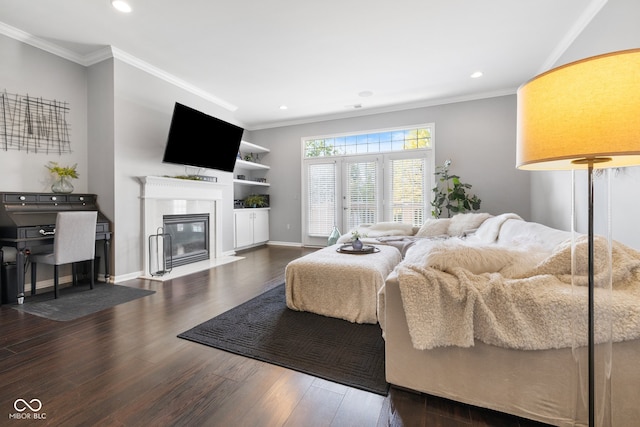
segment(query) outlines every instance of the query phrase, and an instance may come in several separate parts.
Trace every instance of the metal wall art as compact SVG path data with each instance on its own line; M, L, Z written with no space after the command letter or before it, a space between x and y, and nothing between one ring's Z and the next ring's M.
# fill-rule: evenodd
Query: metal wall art
M53 153L57 154L70 153L69 125L66 118L70 108L66 102L54 100L48 100L27 95L10 94L5 91L0 96L0 149L5 151L12 150L18 150L36 153Z

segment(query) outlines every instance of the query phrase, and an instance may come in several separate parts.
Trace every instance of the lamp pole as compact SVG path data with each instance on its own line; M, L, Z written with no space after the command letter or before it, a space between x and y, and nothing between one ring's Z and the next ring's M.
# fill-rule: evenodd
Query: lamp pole
M592 427L596 425L595 422L595 327L594 304L594 278L595 274L594 269L594 194L593 171L595 163L602 163L609 162L613 159L609 157L589 157L572 161L573 164L587 164L588 182L588 395L588 425Z
M594 377L595 373L595 353L594 336L595 332L594 309L594 217L593 208L594 196L593 173L593 160L589 160L588 167L588 379L589 401L589 426L595 426L595 381Z

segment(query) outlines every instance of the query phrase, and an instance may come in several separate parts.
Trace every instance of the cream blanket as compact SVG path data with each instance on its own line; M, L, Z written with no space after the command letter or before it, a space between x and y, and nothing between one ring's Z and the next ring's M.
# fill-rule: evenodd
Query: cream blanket
M576 248L578 270L575 287L571 285L571 249L570 240L561 244L551 253L535 247L508 248L497 245L470 244L459 238L412 247L411 257L399 265L396 270L410 334L414 347L421 350L444 346L472 347L475 338L488 344L510 348L532 350L582 346L587 344L587 241L578 241ZM614 289L601 288L606 282L606 251L595 259L596 270L595 309L597 342L630 340L640 338L640 253L614 241L612 264ZM601 253L604 242L597 240L596 253ZM601 323L611 325L610 329L600 327Z

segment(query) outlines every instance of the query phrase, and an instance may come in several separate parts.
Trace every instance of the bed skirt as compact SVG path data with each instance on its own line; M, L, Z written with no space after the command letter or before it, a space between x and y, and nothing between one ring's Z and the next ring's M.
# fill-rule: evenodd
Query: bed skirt
M558 426L580 426L588 424L587 404L578 401L587 397L578 395L578 369L569 348L550 350L523 351L487 345L476 340L473 348L445 347L428 350L418 350L413 347L409 334L397 280L393 273L387 280L381 295L385 311L383 324L386 343L386 378L389 383L405 388ZM640 388L640 340L613 343L613 360L611 386L612 425L617 426L635 425L640 418L640 407L637 403L637 392Z

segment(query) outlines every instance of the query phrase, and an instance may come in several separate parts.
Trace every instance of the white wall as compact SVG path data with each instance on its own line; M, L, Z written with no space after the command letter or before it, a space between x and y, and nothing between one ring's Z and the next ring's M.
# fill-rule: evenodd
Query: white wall
M636 0L609 0L600 12L553 67L588 57L610 52L640 47L640 3ZM531 174L532 196L532 219L554 227L570 230L571 206L571 172L524 172ZM631 167L613 175L611 197L613 233L612 238L640 250L640 229L637 225L638 209L637 199L640 194L640 167ZM586 172L576 173L577 189L577 199L576 214L578 218L578 232L586 232L587 193L586 184ZM599 182L603 180L599 177L595 189L595 200L596 208L601 209L606 202L606 195ZM596 234L605 232L604 217L596 218Z
M299 125L253 131L246 137L252 142L270 148L271 152L264 161L272 167L268 176L270 183L271 210L270 239L277 242L301 243L301 189L302 137L396 127L435 122L435 143L436 165L440 165L447 159L452 159L451 171L460 176L463 181L473 185L472 192L482 199L481 210L495 214L506 212L514 212L527 219L530 215L529 175L515 168L516 102L515 95L456 103L353 118L325 121Z

